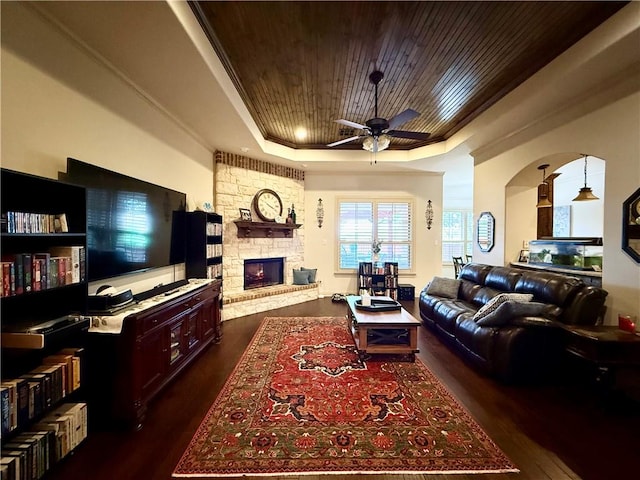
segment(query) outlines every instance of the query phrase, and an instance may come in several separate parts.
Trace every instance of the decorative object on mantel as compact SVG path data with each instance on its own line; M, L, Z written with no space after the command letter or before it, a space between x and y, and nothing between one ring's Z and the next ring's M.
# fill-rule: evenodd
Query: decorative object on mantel
M250 222L252 221L252 215L250 210L245 208L239 208L240 215L240 219L243 221Z
M580 154L584 156L584 187L580 188L579 193L572 201L585 201L598 200L599 198L592 193L592 189L587 186L587 160L588 154Z
M292 231L301 227L301 224L269 222L263 222L237 220L233 222L236 224L238 232L237 234L238 238L292 238Z
M546 180L546 170L549 166L549 164L543 164L537 167L537 168L543 172L542 181L537 187L538 191L538 201L536 207L539 208L546 208L554 206L549 199L549 186Z
M289 215L291 219L291 223L295 224L296 222L296 215L295 208L294 204L292 204Z
M253 207L257 215L262 221L271 222L275 221L277 217L282 215L283 211L283 204L281 198L274 190L268 189L260 189L255 195L253 199Z
M425 212L425 216L427 228L429 230L431 229L433 220L433 214L434 216L433 210L432 201L428 199Z
M321 228L323 223L324 215L324 210L321 197L320 199L319 197L316 211L316 215L319 229L320 228Z

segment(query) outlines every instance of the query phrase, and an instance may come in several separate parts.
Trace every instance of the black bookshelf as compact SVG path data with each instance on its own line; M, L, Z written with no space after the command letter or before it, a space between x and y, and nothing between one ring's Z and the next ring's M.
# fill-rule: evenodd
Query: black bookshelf
M55 247L83 247L86 253L86 192L84 188L58 181L4 169L2 169L0 182L2 186L1 203L3 222L0 252L3 261L10 261L14 254L31 254L51 251ZM54 319L70 313L82 314L86 313L87 284L86 279L50 288L43 284L38 291L33 290L13 295L6 291L0 299L4 326L27 322L35 323ZM19 212L34 215L66 215L67 231L63 233L8 233L4 221L9 212Z
M187 278L199 278L222 279L222 216L216 213L201 211L187 212L187 233L186 272Z
M42 420L68 400L77 401L83 396L79 389L84 374L80 366L86 333L90 321L86 318L88 285L86 279L86 190L82 187L55 180L6 169L0 169L2 227L0 233L0 256L2 260L2 295L0 299L2 314L2 369L3 395L7 393L7 387L16 393L20 388L6 386L24 375L30 375L29 385L40 381L40 409L31 412L29 418L21 420L2 436L2 447L6 446L18 435L27 434L34 423ZM61 366L43 366L44 357L60 353L64 349L75 351L69 356L78 358L77 383L72 390L61 386L64 378ZM51 257L63 258L61 251L69 252L73 250L79 262L65 261L64 278L52 282L49 274L57 263ZM23 281L16 285L18 279L16 273L17 263L21 263ZM25 273L29 266L32 279L28 289ZM23 343L24 338L40 338L41 343L29 341ZM33 373L41 368L47 369L46 373ZM79 258L84 258L82 271ZM76 270L68 271L74 265L78 265Z
M359 296L367 293L372 296L386 296L396 300L398 299L398 262L359 262L357 283Z

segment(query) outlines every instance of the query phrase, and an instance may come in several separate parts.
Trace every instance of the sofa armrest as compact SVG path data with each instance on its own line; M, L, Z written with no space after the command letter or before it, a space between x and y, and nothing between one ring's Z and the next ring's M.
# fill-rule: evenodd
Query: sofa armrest
M562 328L562 323L556 320L540 317L527 316L525 317L519 317L512 319L509 323L510 325L527 327L527 326L547 328Z

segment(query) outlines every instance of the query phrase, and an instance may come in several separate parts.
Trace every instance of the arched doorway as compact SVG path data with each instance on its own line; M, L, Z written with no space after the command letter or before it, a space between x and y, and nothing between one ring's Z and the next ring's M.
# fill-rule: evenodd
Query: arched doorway
M599 199L590 201L573 201L585 183L584 166L584 156L579 153L568 152L548 156L533 162L513 177L506 187L505 204L505 264L519 259L521 250L526 248L527 242L538 237L538 186L542 181L542 171L537 168L541 165L548 164L546 171L547 178L553 177L551 214L552 222L552 237L603 237L604 225L605 171L606 161L600 158L588 155L587 160L587 184Z

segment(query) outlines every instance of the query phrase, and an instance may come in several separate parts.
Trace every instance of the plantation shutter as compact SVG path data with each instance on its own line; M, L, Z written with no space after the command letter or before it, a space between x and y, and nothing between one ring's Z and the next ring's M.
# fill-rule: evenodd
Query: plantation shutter
M359 262L372 262L372 244L375 238L381 243L381 250L379 256L380 261L398 262L398 267L402 269L411 269L412 237L412 205L410 201L339 201L339 269L356 269Z
M370 260L371 248L371 244L373 241L373 202L366 202L350 201L340 203L339 212L340 223L339 224L339 269L357 268L358 262Z
M411 205L407 202L379 202L377 205L377 238L381 243L381 259L385 261L391 261L398 262L399 269L409 269L411 265L412 223L411 214Z

